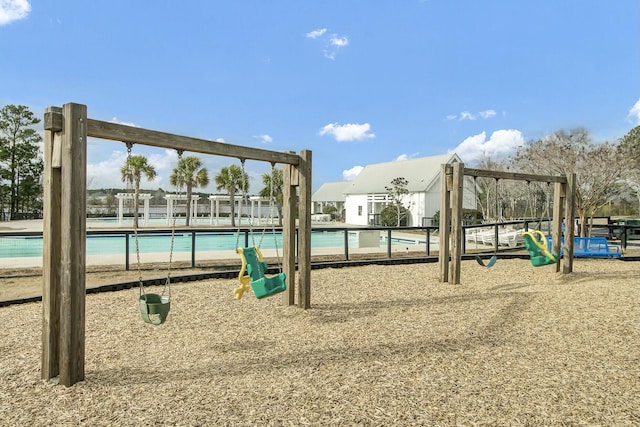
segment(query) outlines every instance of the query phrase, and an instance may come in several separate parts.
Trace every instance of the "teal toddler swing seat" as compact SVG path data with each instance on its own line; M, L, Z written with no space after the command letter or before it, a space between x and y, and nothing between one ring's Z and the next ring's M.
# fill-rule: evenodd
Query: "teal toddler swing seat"
M277 294L286 290L286 275L284 272L268 277L263 274L267 269L267 264L264 260L259 248L257 247L247 247L245 248L237 248L237 253L241 256L242 266L238 278L241 284L235 291L237 300L250 285L254 293L255 297L259 299Z
M530 261L534 267L538 267L558 263L559 258L556 254L552 254L547 248L547 240L545 234L538 230L533 230L535 231L521 233L524 240L525 246L530 255Z
M236 242L236 251L240 257L242 265L238 277L240 285L234 289L235 299L241 299L244 293L251 287L256 298L260 299L280 293L286 290L286 276L280 267L280 273L268 277L264 276L268 267L260 250L260 244L266 232L266 227L262 230L262 235L258 244L254 242L252 246L248 246L243 248L238 246L240 235L240 224L238 224L238 230ZM272 232L274 239L274 244L276 251L276 256L279 260L277 241L273 215L275 200L274 188L275 178L275 163L272 163L271 175L269 177L269 209L270 215L269 220L272 225ZM247 193L248 177L245 172L244 167L244 159L241 159L241 187L243 191L241 201L247 198ZM252 218L249 222L250 232L253 240L253 235ZM240 203L240 212L242 212L242 203Z
M491 257L487 263L485 265L483 258L479 255L478 254L475 258L476 262L480 265L484 267L490 268L494 266L497 260L497 256L495 255L491 256Z

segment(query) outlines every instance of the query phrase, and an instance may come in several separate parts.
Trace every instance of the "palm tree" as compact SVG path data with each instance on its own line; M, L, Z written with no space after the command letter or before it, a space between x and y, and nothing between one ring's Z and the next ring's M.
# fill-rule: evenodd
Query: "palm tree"
M235 227L235 197L236 193L241 192L243 195L247 193L249 188L249 179L248 174L244 173L242 168L236 165L230 165L221 169L219 174L215 178L216 187L218 191L225 191L230 195L231 218L232 226Z
M133 224L134 228L138 228L139 193L141 176L144 175L150 182L155 178L157 174L154 167L148 163L148 159L142 155L133 155L128 157L121 169L121 173L122 181L130 184L134 186L134 209Z
M185 186L186 190L186 197L187 201L186 206L186 226L189 226L191 210L191 200L193 188L204 187L209 184L208 172L198 157L194 156L187 156L179 160L178 165L174 169L170 177L170 181L171 185L179 187Z
M274 199L269 201L269 207L272 208L272 203L274 203L278 211L278 218L279 226L282 226L282 217L283 195L283 170L279 168L274 168L271 173L265 173L262 175L262 179L264 186L259 195L265 198L270 198L273 196Z

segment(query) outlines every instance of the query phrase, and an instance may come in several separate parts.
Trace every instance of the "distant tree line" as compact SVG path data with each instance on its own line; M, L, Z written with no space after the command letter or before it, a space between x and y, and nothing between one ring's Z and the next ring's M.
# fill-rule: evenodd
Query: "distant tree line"
M0 109L0 216L2 220L13 219L38 218L42 213L42 186L43 160L38 147L43 139L34 127L40 122L26 106L7 105Z

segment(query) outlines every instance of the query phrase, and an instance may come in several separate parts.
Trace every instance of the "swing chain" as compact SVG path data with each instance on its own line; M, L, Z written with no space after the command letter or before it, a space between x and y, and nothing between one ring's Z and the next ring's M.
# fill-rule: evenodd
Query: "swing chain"
M139 243L138 224L137 220L133 220L134 227L133 225L135 247L136 257L136 264L138 276L140 295L144 295L144 289L141 266L140 251ZM127 168L129 175L127 178L128 188L129 192L132 184L132 167L131 163L133 142L125 142L127 149ZM138 196L137 190L134 189L134 198L133 202L135 206L135 201ZM134 215L138 216L138 212L134 212Z
M269 204L270 216L270 220L272 227L272 234L274 238L274 245L276 252L276 258L278 265L279 270L282 274L282 264L280 258L279 249L275 227L275 219L273 211L275 206L277 210L277 201L275 195L275 188L274 190L275 182L276 170L275 163L271 163L272 166L270 182L270 199Z
M544 217L546 218L547 224L548 226L549 224L549 210L551 202L550 197L551 182L547 182L547 190L545 196L545 206ZM541 230L542 224L542 217L537 228Z
M269 220L272 225L272 234L275 230L273 228L273 222L274 218L273 214L274 200L274 179L275 163L271 161L271 172L269 178ZM266 233L267 226L265 222L259 241L258 247L261 247L262 242ZM261 215L262 214L258 213L258 219L260 222Z
M168 268L167 274L167 278L163 290L162 295L164 295L165 289L168 289L168 293L169 299L171 296L171 287L170 289L172 267L172 263L174 248L175 237L176 221L177 221L175 204L174 203L172 213L172 224L171 231L170 248ZM181 162L184 150L176 150L178 155L178 164ZM181 183L178 186L178 194L181 190ZM187 201L188 204L191 201Z
M241 228L241 220L242 216L243 202L247 192L247 183L245 179L244 180L245 174L245 159L240 157L241 167L241 175L240 179L241 189L242 192L240 201L238 204L239 215L238 220L237 230L236 237L236 248L238 248L239 244ZM249 225L251 230L251 223ZM251 232L253 240L253 235L251 231Z
M499 201L498 197L499 187L499 178L495 178L495 209L496 223L500 221L502 216L501 215L499 207Z
M241 174L240 178L241 182L242 194L241 199L239 205L239 209L238 232L236 242L236 247L238 247L240 235L241 223L243 209L245 200L248 196L248 177L246 176L245 163L245 159L241 157ZM259 242L256 246L255 237L253 222L253 218L250 218L248 222L249 226L249 231L251 238L251 243L254 248L260 248L262 237ZM257 262L257 265L260 276L263 276L264 274L262 262Z

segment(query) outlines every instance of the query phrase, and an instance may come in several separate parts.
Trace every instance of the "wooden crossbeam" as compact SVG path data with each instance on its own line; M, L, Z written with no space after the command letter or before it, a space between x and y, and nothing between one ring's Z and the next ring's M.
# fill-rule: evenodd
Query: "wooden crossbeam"
M563 176L545 175L540 175L519 173L499 171L478 169L466 168L464 170L464 175L468 176L501 179L527 181L533 182L562 183L567 183L567 178Z
M92 119L87 119L87 136L96 138L133 143L171 149L252 160L264 161L272 163L288 164L297 166L299 162L299 156L288 152L279 152L236 145L168 133Z

